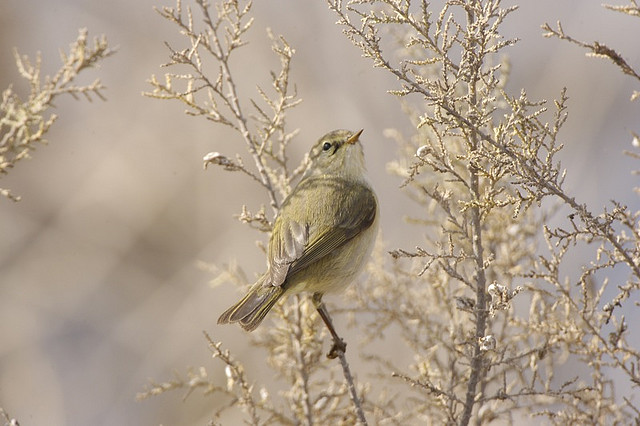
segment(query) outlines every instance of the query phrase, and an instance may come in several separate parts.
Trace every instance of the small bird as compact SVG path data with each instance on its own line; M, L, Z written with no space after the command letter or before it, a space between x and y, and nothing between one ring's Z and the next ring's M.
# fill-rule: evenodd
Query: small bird
M295 188L284 201L274 223L268 247L268 268L242 299L222 314L218 320L219 324L238 322L246 331L252 331L259 325L276 302L283 296L301 292L313 292L313 301L334 339L335 345L344 352L345 345L335 332L321 300L324 293L344 289L354 280L364 267L371 253L377 233L379 212L377 198L365 177L365 166L363 150L359 138L363 131L335 130L325 135L316 142L310 152L311 165Z

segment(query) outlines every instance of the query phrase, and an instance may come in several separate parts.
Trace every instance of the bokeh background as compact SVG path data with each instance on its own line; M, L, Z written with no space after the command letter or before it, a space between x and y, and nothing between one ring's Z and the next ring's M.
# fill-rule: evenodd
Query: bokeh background
M160 381L189 366L204 366L223 381L222 370L211 358L201 331L226 344L261 379L270 375L260 355L247 350L248 336L237 327L219 327L215 322L220 312L239 295L230 281L211 286L212 274L198 267L200 262L221 265L237 262L251 276L264 270L264 258L254 242L262 237L233 218L244 203L253 211L268 200L248 178L213 167L203 172L202 156L211 150L230 155L245 150L238 136L205 120L184 115L182 105L143 97L150 74L163 75L160 65L168 61L164 41L183 47L174 27L154 12L153 6L172 5L168 0L0 0L0 86L25 94L28 89L16 72L11 49L32 56L42 51L43 73L53 73L61 63L57 53L75 39L79 28L88 27L91 36L105 34L117 53L82 78L87 82L99 76L107 87L107 102L58 99L54 112L60 116L48 135L49 144L34 151L32 160L20 163L0 184L23 198L19 204L0 198L0 405L24 425L83 425L206 424L213 401L194 394L185 401L176 392L136 403L135 397L150 377ZM587 58L578 47L541 36L540 24L561 20L565 31L585 41L598 40L618 49L636 69L640 68L640 22L624 15L603 10L600 0L527 0L506 22L504 33L521 41L508 51L512 65L511 92L518 93L523 86L532 99L554 99L563 86L568 88L570 117L563 131L563 165L568 168L567 189L594 208L614 197L638 209L640 203L631 189L639 184L630 171L640 167L622 153L631 148L631 130L640 133L640 103L628 102L636 83L602 59ZM372 65L345 39L323 1L257 1L252 10L256 20L249 36L250 42L232 64L244 93L253 95L256 82L266 84L269 70L279 65L269 48L265 29L284 35L296 51L291 75L304 102L289 115L290 126L300 128L293 160L298 160L319 135L336 128L362 128L371 180L381 199L382 237L387 247L413 247L421 240L402 219L413 207L397 189L399 182L385 174L385 164L395 158L395 144L382 136L385 128L411 129L395 98L385 93L395 82Z

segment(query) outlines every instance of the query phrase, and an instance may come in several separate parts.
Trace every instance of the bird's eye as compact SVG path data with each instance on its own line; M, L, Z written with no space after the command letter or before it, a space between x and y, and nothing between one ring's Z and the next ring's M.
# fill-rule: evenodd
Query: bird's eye
M325 142L322 147L323 151L328 151L332 146L333 145L329 142Z

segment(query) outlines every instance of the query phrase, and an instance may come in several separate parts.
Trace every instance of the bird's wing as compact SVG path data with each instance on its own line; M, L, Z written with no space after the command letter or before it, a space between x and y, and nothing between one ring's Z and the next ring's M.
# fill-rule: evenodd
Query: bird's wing
M342 179L330 178L316 178L301 182L294 192L284 202L279 216L275 224L269 246L269 263L270 285L278 286L283 284L288 276L303 269L317 261L341 246L372 225L377 213L377 204L375 196L369 187L361 184L348 183ZM308 193L313 193L313 203L308 198Z

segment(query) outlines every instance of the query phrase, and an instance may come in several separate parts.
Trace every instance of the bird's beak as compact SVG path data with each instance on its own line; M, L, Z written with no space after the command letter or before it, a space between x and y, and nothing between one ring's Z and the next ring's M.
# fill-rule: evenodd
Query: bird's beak
M355 144L359 139L359 137L362 133L364 129L361 129L361 130L357 132L348 139L346 141L347 144Z

